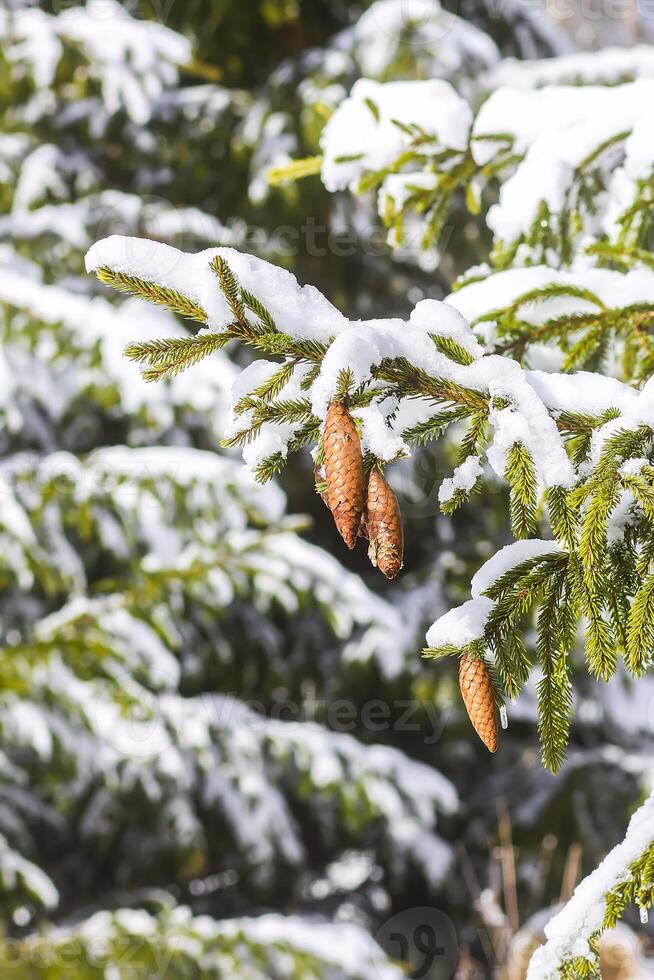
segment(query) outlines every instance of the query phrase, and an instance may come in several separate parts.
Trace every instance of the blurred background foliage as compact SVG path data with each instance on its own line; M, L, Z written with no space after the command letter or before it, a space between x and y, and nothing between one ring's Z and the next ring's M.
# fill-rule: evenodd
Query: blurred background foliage
M391 257L369 201L326 193L317 179L270 189L266 171L292 157L316 154L324 120L357 78L445 77L477 103L499 59L554 57L578 48L579 38L527 2L433 4L427 26L408 17L402 1L289 0L59 3L0 2L0 307L1 351L0 640L0 879L6 958L15 976L401 977L400 971L371 939L393 914L421 906L439 907L451 918L459 935L459 977L509 976L509 952L539 937L543 915L614 843L651 777L651 681L635 695L620 676L599 691L580 684L570 760L557 778L544 773L538 760L535 711L528 695L510 713L510 727L492 760L473 738L459 701L452 664L420 661L425 626L465 596L470 574L508 538L507 498L494 486L450 519L438 513L437 490L454 450L446 441L421 450L391 472L405 519L407 566L395 585L382 584L361 553L346 554L314 491L310 457L295 458L277 486L256 487L233 455L217 450L232 380L245 352L230 348L170 383L148 387L120 354L126 341L190 329L169 314L111 295L83 271L83 253L92 242L114 232L153 238L190 250L226 243L285 265L352 316L405 315L423 296L443 297L456 275L485 257L487 245L480 223L455 212L439 250L425 260L417 247ZM402 31L384 29L394 9Z

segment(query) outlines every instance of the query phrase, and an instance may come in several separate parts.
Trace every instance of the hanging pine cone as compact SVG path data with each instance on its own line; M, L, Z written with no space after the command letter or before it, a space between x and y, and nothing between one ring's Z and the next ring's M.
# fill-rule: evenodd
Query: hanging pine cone
M394 578L402 566L403 558L403 534L402 521L398 502L395 494L378 469L373 469L370 473L367 490L365 522L370 542L369 555L372 562L390 579Z
M339 402L332 402L329 407L326 418L323 438L328 505L332 512L336 525L348 548L353 549L356 542L362 517L364 501L364 481L362 459L359 437L354 423L346 407Z
M497 731L496 714L492 682L488 669L482 660L470 654L464 654L460 657L459 668L459 681L462 698L472 725L482 741L491 752L495 752L497 747Z

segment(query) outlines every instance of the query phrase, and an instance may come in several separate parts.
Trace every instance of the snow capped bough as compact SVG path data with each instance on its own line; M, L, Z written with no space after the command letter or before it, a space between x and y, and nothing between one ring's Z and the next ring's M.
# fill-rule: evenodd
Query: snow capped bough
M156 913L129 907L97 912L74 926L52 928L22 940L20 946L21 960L29 964L42 962L44 957L64 957L74 949L108 975L128 947L134 968L167 970L166 964L174 960L177 969L193 970L199 967L206 976L235 977L247 970L248 980L268 980L272 976L306 975L341 980L356 976L358 980L401 980L406 974L388 958L364 928L353 923L334 923L297 915L270 914L220 920L208 915L193 915L188 906L167 906Z
M598 200L595 191L591 202L583 183L584 171L598 170L608 183L606 199L599 220L609 233L618 219L638 198L640 181L650 176L654 165L654 143L649 122L650 107L654 98L654 80L646 79L616 87L549 87L536 91L524 91L502 88L494 92L482 106L475 120L471 144L472 156L478 166L483 167L497 157L497 135L508 130L512 150L520 159L514 174L503 183L499 203L489 210L487 221L496 238L507 245L528 238L535 221L565 221L565 209L577 211L586 225L578 231L587 234L598 221L594 206ZM614 213L616 202L621 206L619 214Z
M320 549L299 538L284 518L285 501L279 487L257 485L238 462L187 446L107 446L80 459L66 452L9 457L0 470L0 566L10 591L69 597L11 645L0 702L4 768L3 801L14 808L8 833L27 839L34 813L61 832L62 822L28 781L35 762L57 772L75 820L74 849L83 860L97 849L98 835L112 824L118 798L122 815L135 829L115 873L153 871L147 841L158 840L157 852L164 865L180 875L192 857L209 868L218 849L230 853L230 868L243 859L244 876L274 875L276 867L300 874L309 845L296 814L300 805L325 847L376 848L390 875L418 874L432 888L441 888L453 856L441 833L441 821L458 811L457 791L440 773L389 746L364 744L351 734L307 721L282 721L261 703L260 662L269 656L274 682L291 691L298 678L321 677L315 653L349 641L349 660L327 660L332 684L353 660L382 659L383 636L394 649L375 674L397 675L403 667L397 645L398 619L391 606ZM6 897L53 911L59 908L57 886L0 834L0 869ZM203 669L218 669L222 678L241 675L241 699L212 693L183 695L185 677L199 678ZM70 541L69 528L82 526L94 558L112 571L104 588ZM377 647L357 653L357 636L374 627ZM202 648L208 648L208 668L199 666ZM219 845L205 830L220 826ZM218 639L207 641L207 622ZM284 655L293 643L292 662Z
M12 9L0 9L0 37L4 40L3 51L18 72L24 73L29 65L39 89L46 90L52 85L66 43L72 43L82 52L92 77L99 82L102 94L101 114L106 118L123 108L135 123L145 124L151 115L151 104L160 93L177 82L178 67L191 60L191 44L186 38L160 24L133 18L125 7L114 0L92 0L83 6L72 6L53 16L29 4Z
M335 508L333 459L324 478L323 428L329 412L347 422L349 471L357 474L357 502L347 496L352 480L345 479L337 497L357 526L348 527L349 544L374 529L361 506L360 466L368 475L409 454L412 446L436 438L454 422L467 424L462 462L440 491L441 508L447 513L462 505L488 472L509 486L512 531L517 539L530 539L547 512L552 539L518 541L492 558L473 580L473 600L439 620L428 633L429 656L455 653L494 661L498 697L516 697L533 668L519 628L531 607L538 607L539 727L545 764L556 771L565 757L572 707L568 654L576 641L578 619L586 619L586 656L590 673L606 679L616 670L616 645L624 643L626 666L638 675L650 664L649 599L653 578L634 591L630 572L616 573L616 547L630 569L638 563L639 535L647 536L652 513L648 492L654 469L650 457L654 418L654 381L641 388L586 371L573 374L523 367L548 339L566 348L573 336L579 347L598 335L630 364L629 345L642 344L641 322L654 308L654 275L648 270L610 273L609 285L600 270L586 270L587 286L574 283L571 275L539 268L500 272L451 295L449 304L427 299L418 304L408 319L350 321L313 287L299 285L292 274L232 248L216 248L192 255L156 243L117 236L97 243L87 255L87 267L107 283L187 315L203 324L198 334L131 343L126 355L144 366L145 380L173 377L235 338L267 356L246 368L232 386L232 418L225 444L244 446L244 458L259 480L266 481L283 467L289 452L314 443L317 488ZM608 597L618 594L627 618L612 616ZM608 308L610 298L628 305ZM474 331L463 315L476 318Z
M532 64L525 66L525 79L509 66L496 69L509 83L496 88L489 74L490 93L474 117L468 103L445 81L374 82L362 78L337 108L323 131L320 170L323 182L330 192L348 187L353 193L377 192L377 211L387 229L390 247L404 250L406 234L411 233L411 256L437 249L450 212L460 206L458 191L464 191L467 210L476 215L483 207L484 190L490 181L501 179L500 199L485 212L485 221L495 237L494 259L497 266L538 262L569 264L577 251L603 237L602 248L623 257L638 249L650 224L648 187L654 167L654 141L649 120L654 88L651 55L634 58L601 52L569 65L546 61L542 72L560 70L563 80L577 64L579 72L634 76L637 80L614 85L530 84ZM303 175L297 163L289 165L288 174Z
M613 927L629 902L634 900L645 912L651 903L652 879L652 867L654 863L654 794L632 817L624 840L613 849L593 872L578 885L571 899L545 928L546 943L535 952L529 964L527 980L553 980L592 975L592 970L598 967L596 942L603 929Z
M247 443L248 464L259 474L271 464L271 438L277 456L285 456L300 436L305 442L320 429L332 401L342 395L342 379L347 376L346 392L353 414L360 419L364 445L383 463L405 455L416 429L429 423L434 401L457 405L461 414L471 414L473 408L485 412L497 432L487 456L499 478L505 476L507 450L518 440L528 448L543 486L572 486L575 474L551 414L529 381L529 375L510 359L486 354L462 317L451 306L434 300L420 302L408 320L349 321L312 286L299 286L293 275L264 261L225 247L190 255L157 243L115 236L92 247L87 256L87 270L97 272L102 280L182 311L192 312L209 326L181 347L217 348L237 336L262 350L282 354L288 348L282 377L279 362L264 361L247 370L233 387L234 415L230 438ZM155 350L137 343L129 355L147 362L151 371L158 361L167 365L163 373L175 374L166 344ZM274 385L276 397L290 408L279 412L264 392ZM234 277L236 294L231 297L220 272L226 268ZM416 387L408 387L403 378L410 366L420 374ZM248 331L246 307L253 322L249 340L243 333ZM455 421L456 410L442 422Z
M355 191L364 174L382 171L392 166L402 153L417 142L425 144L426 152L434 155L446 148L461 151L467 144L472 115L468 105L447 82L440 80L380 83L361 78L354 86L348 99L344 100L329 121L322 135L323 159L321 175L327 189L333 191L349 187Z
M389 67L398 61L405 61L408 53L417 76L431 78L447 78L460 74L472 76L481 69L489 68L499 60L499 51L491 38L468 21L443 9L437 0L377 0L362 15L354 25L339 34L334 43L338 51L347 52L356 62L360 74L366 78L381 78L388 75Z

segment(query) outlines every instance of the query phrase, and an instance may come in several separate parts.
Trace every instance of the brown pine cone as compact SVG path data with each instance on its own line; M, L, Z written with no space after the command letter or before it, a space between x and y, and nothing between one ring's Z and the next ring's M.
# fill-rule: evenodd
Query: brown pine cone
M492 682L489 672L484 662L471 654L464 654L460 657L459 668L459 684L466 711L475 730L482 741L491 752L495 752L497 748L497 732L496 713Z
M390 579L394 578L402 566L403 558L403 532L401 514L396 496L378 469L373 469L369 475L367 491L365 521L370 542L369 555L372 562Z
M327 491L327 501L334 517L336 525L348 548L353 549L356 542L363 513L364 497L364 482L362 458L359 436L354 423L346 407L339 402L332 402L327 413L323 437Z

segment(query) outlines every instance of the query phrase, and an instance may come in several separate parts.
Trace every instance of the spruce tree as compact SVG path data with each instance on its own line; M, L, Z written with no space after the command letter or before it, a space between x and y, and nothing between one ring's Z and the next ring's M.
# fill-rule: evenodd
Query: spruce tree
M644 52L513 62L500 54L525 54L478 5L477 28L425 5L382 0L324 48L287 63L255 94L223 86L184 36L114 4L91 4L54 15L19 3L0 10L3 58L2 206L5 393L3 404L3 730L2 895L15 944L4 944L12 968L94 976L100 971L169 970L184 976L401 976L369 936L385 917L420 900L447 908L470 936L470 901L451 873L457 834L482 868L495 819L486 802L498 789L514 800L531 790L542 829L553 800L564 815L606 793L615 822L633 806L646 780L636 730L616 711L595 722L587 706L648 689L651 660L651 442L648 389L654 277L649 244L652 154L648 155L648 115L653 67ZM634 902L645 911L652 901L651 804L646 804L621 844L553 923L529 976L590 976L598 935ZM316 202L331 223L359 221L374 235L374 208L394 256L323 262L314 291L284 271L285 245L269 228ZM401 532L397 512L407 504L396 474L418 481L422 451L449 468L438 495L443 516ZM388 706L412 698L417 736L386 726L381 736L362 717L371 695ZM353 915L336 881L350 851L366 866ZM339 552L364 577L350 573L307 535L336 552L321 495L358 558ZM323 428L331 411L348 438L328 464ZM280 482L316 516L316 531L289 515ZM463 706L495 755L489 769L464 724ZM607 849L615 823L597 823L586 861ZM545 767L563 772L551 781L528 760L536 724ZM552 54L557 36L540 22L535 53ZM346 732L329 708L343 698L355 711ZM302 281L310 281L314 256L293 259ZM431 709L437 710L444 734L434 750ZM525 836L525 876L536 848ZM234 458L239 446L254 480Z

